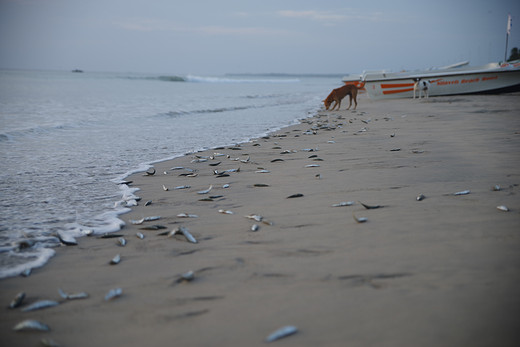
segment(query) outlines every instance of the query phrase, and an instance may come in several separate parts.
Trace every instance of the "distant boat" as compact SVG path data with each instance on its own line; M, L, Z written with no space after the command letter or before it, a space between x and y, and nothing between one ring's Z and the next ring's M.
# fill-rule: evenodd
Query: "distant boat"
M80 69L75 69L70 72L77 73L83 73L84 71Z
M400 72L375 71L365 72L359 77L371 99L402 98L413 97L414 82L418 79L425 80L430 83L429 96L487 93L500 93L520 91L520 60L504 63L490 63L482 66L474 67L467 66L469 62L463 62L440 68L427 70ZM352 83L351 78L343 78L344 83Z

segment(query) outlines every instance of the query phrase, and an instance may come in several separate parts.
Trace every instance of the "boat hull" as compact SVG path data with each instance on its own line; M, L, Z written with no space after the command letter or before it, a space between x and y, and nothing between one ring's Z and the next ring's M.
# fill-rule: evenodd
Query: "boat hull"
M454 72L456 71L443 72L435 72L408 74L399 76L399 74L389 74L369 75L365 76L365 86L370 98L375 99L398 98L409 98L413 97L414 83L414 79L420 78L429 82L429 96L436 96L487 93L499 93L520 91L520 66L505 64L505 65L492 69L477 71L479 70Z

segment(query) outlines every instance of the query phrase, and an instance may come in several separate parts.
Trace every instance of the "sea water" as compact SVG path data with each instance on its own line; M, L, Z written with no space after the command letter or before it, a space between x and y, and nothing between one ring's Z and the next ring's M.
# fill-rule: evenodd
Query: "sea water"
M322 100L332 88L341 85L340 76L289 76L285 75L239 76L186 76L122 73L83 73L36 71L0 71L0 198L2 210L0 217L0 278L17 275L32 268L44 265L60 244L56 233L78 237L90 233L99 234L118 231L125 225L119 216L128 211L125 202L133 191L118 183L131 173L145 170L153 163L203 149L243 142L294 123L319 109Z

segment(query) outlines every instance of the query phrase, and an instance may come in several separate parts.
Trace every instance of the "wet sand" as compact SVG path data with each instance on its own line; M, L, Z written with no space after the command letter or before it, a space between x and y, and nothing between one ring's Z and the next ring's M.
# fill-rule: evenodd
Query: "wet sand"
M3 308L0 317L0 345L38 346L42 338L51 339L63 346L168 346L260 346L271 332L286 325L296 325L298 333L272 343L285 346L512 346L519 340L520 292L520 103L519 94L492 96L459 96L412 100L371 101L361 96L357 111L325 111L270 136L232 147L213 149L156 164L154 176L133 175L131 187L138 187L139 205L120 217L128 224L119 232L127 239L127 246L118 246L117 239L81 238L78 246L61 247L45 267L34 270L31 276L0 280L0 299L6 307L19 291L27 292L24 307L37 300L48 299L63 302L58 306L32 312ZM50 326L51 332L16 332L11 329L23 319L36 319ZM189 243L183 235L162 236L158 233L185 226L199 243ZM87 299L65 301L58 295L58 287L69 293L84 291L90 295ZM122 296L105 302L104 295L112 288L122 288ZM158 215L161 219L134 225L130 221ZM180 279L188 270L195 273L191 282ZM213 172L240 169L219 178ZM115 266L108 263L118 253L122 261ZM172 167L191 168L197 177L179 176L193 172ZM260 223L243 216L262 215ZM197 156L210 157L207 161L192 162ZM157 224L167 229L141 230ZM349 206L332 207L343 202L354 202ZM180 217L181 212L198 216L191 218ZM137 239L136 232L144 233L145 239ZM212 185L210 193L197 194ZM510 212L496 209L503 204ZM362 203L379 208L366 209ZM469 189L469 194L453 195ZM173 189L187 184L191 188Z

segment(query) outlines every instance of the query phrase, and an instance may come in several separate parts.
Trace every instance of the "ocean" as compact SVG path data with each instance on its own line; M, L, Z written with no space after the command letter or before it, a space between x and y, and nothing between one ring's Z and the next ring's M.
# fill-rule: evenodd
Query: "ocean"
M2 209L0 217L0 278L30 273L31 268L43 266L54 254L60 243L57 235L79 237L90 233L101 234L120 230L125 224L118 216L129 211L126 200L136 191L120 183L130 174L145 170L155 163L207 148L241 143L292 124L317 112L331 89L342 85L341 76L249 75L204 76L155 74L0 70L0 198Z

